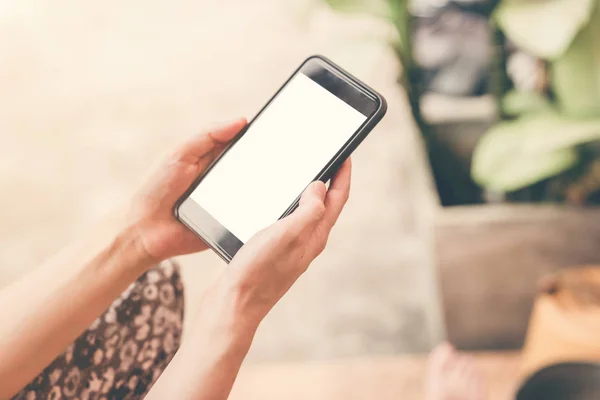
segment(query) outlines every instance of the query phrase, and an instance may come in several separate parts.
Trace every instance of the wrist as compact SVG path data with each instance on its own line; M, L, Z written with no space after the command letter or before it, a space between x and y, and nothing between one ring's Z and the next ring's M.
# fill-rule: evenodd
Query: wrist
M243 323L239 325L235 321L240 321L233 312L226 297L222 297L216 285L207 291L197 313L191 315L192 319L188 329L184 331L182 342L175 356L150 393L149 399L160 398L199 399L216 398L223 399L227 397L240 368L250 348L256 329L252 324Z
M247 350L250 346L261 320L246 312L240 305L235 291L228 287L226 280L223 276L215 285L207 289L195 313L195 317L190 325L190 335L184 335L184 344L188 338L193 343L198 343L200 337L213 345L217 343L220 350L229 349Z
M141 239L136 222L132 220L126 209L118 209L106 218L105 223L112 239L110 246L114 248L115 253L122 258L123 263L120 263L139 275L149 268L158 263L146 250Z
M131 267L140 271L143 272L155 265L157 265L160 261L153 258L147 251L141 239L137 225L129 225L122 228L117 236L117 240L120 244L120 247L128 260Z

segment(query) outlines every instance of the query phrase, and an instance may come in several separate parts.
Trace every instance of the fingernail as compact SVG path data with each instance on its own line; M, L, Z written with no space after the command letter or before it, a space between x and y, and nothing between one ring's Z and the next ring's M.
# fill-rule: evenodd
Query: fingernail
M326 193L326 188L325 184L321 181L315 181L317 182L313 183L313 189L320 199L324 200Z
M224 120L214 125L223 127L234 125L242 124L246 125L247 121L245 117L240 117L228 120Z

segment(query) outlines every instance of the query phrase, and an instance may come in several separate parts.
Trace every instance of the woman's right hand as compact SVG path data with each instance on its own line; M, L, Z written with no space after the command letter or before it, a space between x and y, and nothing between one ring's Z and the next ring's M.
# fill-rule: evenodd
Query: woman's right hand
M293 213L258 233L247 242L238 252L215 285L207 291L200 309L199 321L201 330L206 334L206 329L217 328L222 332L235 333L239 339L239 334L251 338L258 325L271 309L307 269L311 263L325 248L330 231L336 222L349 196L351 176L351 163L349 159L342 166L332 181L328 190L323 182L317 181L308 186L302 196L298 207Z
M298 208L291 214L255 235L240 250L218 280L204 295L195 319L184 334L181 347L146 399L174 398L183 399L226 399L261 321L325 247L330 232L342 210L349 195L351 166L348 160L340 169L327 191L323 182L314 182L304 191Z

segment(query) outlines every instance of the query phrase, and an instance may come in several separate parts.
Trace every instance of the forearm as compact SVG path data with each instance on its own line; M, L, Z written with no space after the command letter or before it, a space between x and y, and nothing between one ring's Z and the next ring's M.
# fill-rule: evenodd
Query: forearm
M147 395L146 400L158 400L168 398L174 398L184 400L226 400L231 390L240 368L249 350L260 319L241 314L236 309L236 302L220 288L208 290L195 323L184 334L183 343L174 358Z
M150 265L151 261L144 253L136 239L134 228L123 225L117 220L105 222L92 233L10 286L0 292L0 369L0 398L10 397L33 378L71 343L110 305L112 301Z
M250 346L247 342L230 343L226 345L216 344L210 341L198 341L193 344L185 343L181 346L176 355L147 396L145 400L156 400L168 398L175 398L183 400L226 400L230 392L237 375Z

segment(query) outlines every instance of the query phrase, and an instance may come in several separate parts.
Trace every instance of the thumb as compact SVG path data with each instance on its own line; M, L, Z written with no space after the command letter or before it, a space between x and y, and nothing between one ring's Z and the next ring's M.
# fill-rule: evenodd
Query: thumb
M301 197L298 208L282 220L288 228L298 234L310 226L316 225L325 215L325 206L326 188L324 183L320 181L315 181L308 186L304 191Z
M325 184L321 181L315 181L310 184L304 191L301 197L299 204L299 208L306 207L312 207L318 205L322 205L324 208L324 203L326 195L326 189Z
M239 118L230 122L215 127L193 137L178 148L172 156L175 161L183 161L187 163L194 164L216 147L224 145L231 141L246 125L247 123L245 118Z

